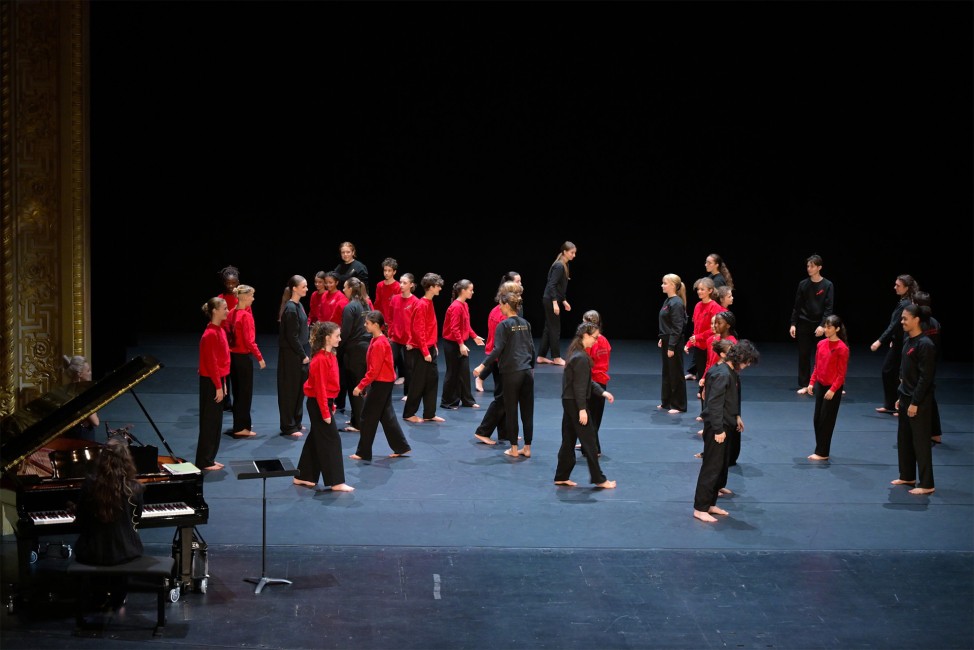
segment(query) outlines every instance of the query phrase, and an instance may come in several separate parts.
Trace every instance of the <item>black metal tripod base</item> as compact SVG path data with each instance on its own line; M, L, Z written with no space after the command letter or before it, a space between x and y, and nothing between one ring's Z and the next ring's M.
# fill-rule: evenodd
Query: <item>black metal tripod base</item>
M264 586L270 584L292 584L291 580L275 578L262 577L258 578L246 578L245 581L257 584L254 594L260 594Z

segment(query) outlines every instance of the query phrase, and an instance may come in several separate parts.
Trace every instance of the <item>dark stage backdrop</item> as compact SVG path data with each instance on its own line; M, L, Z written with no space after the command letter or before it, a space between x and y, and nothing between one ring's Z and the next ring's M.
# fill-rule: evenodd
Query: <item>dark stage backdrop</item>
M601 310L609 338L655 339L663 273L678 273L688 285L703 274L706 254L721 253L734 275L739 333L758 341L786 341L792 303L809 254L821 254L857 355L885 329L896 301L892 286L897 274L911 273L933 297L948 360L971 360L972 140L972 3L511 3L111 2L92 2L92 174L94 355L103 371L124 360L124 346L151 332L202 332L205 322L199 307L222 288L216 271L230 263L240 268L242 281L258 288L254 309L259 333L277 333L276 312L288 277L335 268L340 241L352 240L377 283L385 256L398 258L400 271L441 273L448 283L436 306L442 319L453 281L473 280L472 323L482 335L500 275L514 269L525 277L526 315L541 335L541 293L548 268L564 239L577 243L563 333L568 338L586 308Z

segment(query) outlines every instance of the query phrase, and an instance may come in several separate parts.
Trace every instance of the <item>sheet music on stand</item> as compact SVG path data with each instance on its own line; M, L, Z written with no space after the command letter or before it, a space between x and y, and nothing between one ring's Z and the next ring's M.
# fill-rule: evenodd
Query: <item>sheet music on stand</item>
M292 461L287 458L244 461L231 461L231 467L237 476L238 480L262 478L262 575L258 578L245 578L244 581L256 583L255 594L259 594L266 584L292 584L292 581L281 578L269 578L266 574L266 537L267 525L266 502L266 479L277 477L293 477L298 475L298 471L294 467Z

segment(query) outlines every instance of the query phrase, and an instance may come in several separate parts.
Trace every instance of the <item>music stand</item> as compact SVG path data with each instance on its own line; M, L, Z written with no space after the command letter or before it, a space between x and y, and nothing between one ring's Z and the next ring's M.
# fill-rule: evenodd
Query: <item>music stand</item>
M245 578L246 582L256 583L255 594L259 594L266 584L292 584L290 580L279 578L268 578L266 572L266 479L272 477L298 476L298 472L288 458L247 461L232 461L231 466L237 476L238 480L259 478L263 480L262 503L262 572L260 578Z

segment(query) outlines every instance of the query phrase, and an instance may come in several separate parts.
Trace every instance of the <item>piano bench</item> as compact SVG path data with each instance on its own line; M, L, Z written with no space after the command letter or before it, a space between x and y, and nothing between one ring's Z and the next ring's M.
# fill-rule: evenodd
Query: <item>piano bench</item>
M98 578L119 577L143 579L144 583L140 585L137 581L129 580L128 591L145 592L153 592L157 594L157 621L153 636L161 636L166 620L165 607L175 566L175 559L171 556L156 556L146 555L118 565L106 566L87 565L73 560L66 570L69 580L75 581L76 633L80 633L84 626L85 603L92 592L93 583L97 584Z

